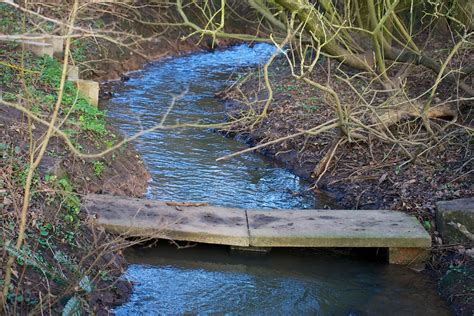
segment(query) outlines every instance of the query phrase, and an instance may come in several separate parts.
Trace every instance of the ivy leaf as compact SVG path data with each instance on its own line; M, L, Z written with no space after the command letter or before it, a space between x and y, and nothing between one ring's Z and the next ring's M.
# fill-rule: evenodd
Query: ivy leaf
M88 294L92 292L92 285L90 280L88 276L87 275L83 277L79 283L80 288L84 290Z
M66 304L62 312L62 316L81 316L82 312L82 308L79 299L75 296L74 296L70 298Z

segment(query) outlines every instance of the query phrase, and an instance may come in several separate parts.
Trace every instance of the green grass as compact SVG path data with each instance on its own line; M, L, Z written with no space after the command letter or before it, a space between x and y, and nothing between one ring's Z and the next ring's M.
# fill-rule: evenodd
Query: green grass
M104 170L105 166L103 162L99 161L94 161L93 164L94 173L97 177L101 177L102 174Z
M40 285L53 284L59 299L70 285L78 284L80 291L72 294L68 293L63 304L68 303L69 308L75 307L73 303L92 291L96 280L84 274L88 270L89 275L99 274L102 281L111 281L113 277L104 266L97 269L87 270L87 265L79 266L80 260L76 256L93 252L89 227L84 224L84 217L80 213L80 199L71 177L34 173L29 213L31 217L26 232L26 238L21 249L14 247L18 234L18 221L13 210L22 204L20 197L25 184L29 166L27 148L17 145L18 141L7 137L0 140L0 168L3 172L0 176L0 224L3 236L0 240L0 248L4 249L3 259L12 254L16 257L14 271L26 271L25 280L34 275L34 280ZM47 56L37 57L26 51L22 51L18 44L11 42L1 42L0 47L0 96L2 100L21 104L35 115L48 121L57 102L63 66L61 62ZM79 151L88 144L95 145L99 148L112 147L115 136L107 130L105 119L106 113L93 106L78 91L73 82L66 82L61 101L58 121L63 122L61 128L69 137ZM7 4L0 4L0 34L22 34L30 22L35 24L39 23L33 18L24 21L20 13ZM38 298L25 283L15 281L10 284L7 302L21 306L38 304ZM74 41L72 48L72 57L76 62L85 60L92 41ZM64 146L58 150L53 146L48 149L48 157L59 158L65 156L69 150ZM92 163L95 176L102 177L106 164L100 161L96 161ZM47 31L52 31L53 25L41 21L41 27ZM0 279L0 289L4 281ZM1 266L0 275L4 272ZM39 124L35 123L37 131Z
M32 188L38 192L30 203L33 219L27 227L24 245L19 250L14 246L18 231L18 222L14 216L3 216L9 213L2 213L0 217L0 224L3 236L0 240L0 248L4 249L3 259L10 254L15 257L14 271L27 271L22 277L31 282L32 278L40 285L54 285L57 297L61 299L64 310L70 309L75 301L94 290L97 280L89 276L97 275L102 282L113 282L114 277L109 273L108 267L96 266L87 271L87 265L82 264L80 254L84 255L94 251L92 243L87 241L92 237L83 234L88 231L81 225L79 197L75 192L72 184L67 177L59 177L52 175L46 175L42 178L36 177ZM11 196L11 185L18 187L24 182L25 172L28 167L24 152L19 151L13 144L0 143L0 168L5 171L0 177L0 203L7 198L14 200ZM23 308L34 308L39 302L37 293L28 286L20 282L11 282L6 303ZM79 292L68 293L61 297L72 284L80 288ZM6 205L0 205L6 209L10 208L13 203L9 202L10 207ZM0 280L1 288L4 280Z
M7 34L17 34L22 33L21 15L18 11L13 9L10 5L1 3L0 6L0 33Z
M3 100L14 102L23 99L29 100L34 113L39 114L43 111L48 112L52 110L57 101L62 71L62 65L59 61L47 56L41 58L35 57L28 53L24 53L23 59L20 53L16 53L6 59L0 61L0 70L3 74L0 79L0 83L5 90L2 95ZM95 134L91 136L104 136L108 134L105 123L105 117L106 113L91 105L77 90L76 86L71 82L66 82L60 110L60 115L69 115L67 123L63 128L75 131L71 134L77 134L81 132L89 132ZM24 85L27 89L20 89Z

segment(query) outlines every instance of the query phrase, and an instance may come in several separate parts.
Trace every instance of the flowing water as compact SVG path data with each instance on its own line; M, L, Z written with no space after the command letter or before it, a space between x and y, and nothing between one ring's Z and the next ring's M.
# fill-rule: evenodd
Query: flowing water
M152 175L148 196L165 200L205 201L215 205L235 207L292 208L313 208L316 202L307 185L296 176L259 155L247 154L231 160L216 162L217 158L246 148L245 144L224 137L220 134L204 128L157 131L146 135L136 143L136 147ZM230 79L247 67L263 63L274 52L268 45L258 45L253 49L242 46L219 52L194 54L182 57L167 59L151 64L142 71L134 73L124 86L116 90L116 96L108 104L109 114L123 131L129 134L155 126L160 122L172 102L172 96L188 91L182 98L177 101L167 118L165 125L184 123L198 123L203 124L224 122L223 104L213 95L230 83Z
M155 248L127 250L126 255L130 265L124 277L134 281L135 287L130 301L114 310L117 315L200 314L226 314L253 315L257 314L376 315L384 314L403 315L444 315L448 313L429 280L407 269L332 255L310 255L306 252L276 250L264 257L251 257L230 253L222 248L206 246L179 250L162 244ZM246 208L320 208L333 203L322 195L315 198L309 190L308 184L281 166L257 154L246 154L227 161L216 162L216 158L247 148L245 144L222 136L208 128L158 130L147 134L134 144L152 175L148 197L163 200L186 201L205 201L215 205ZM223 104L214 98L214 94L228 85L248 68L262 65L273 52L273 48L264 44L253 47L238 46L226 50L165 59L148 65L144 70L133 73L130 80L115 90L115 97L108 102L109 116L128 135L155 126L166 117L165 125L188 123L209 124L223 122ZM171 107L173 96L187 92Z

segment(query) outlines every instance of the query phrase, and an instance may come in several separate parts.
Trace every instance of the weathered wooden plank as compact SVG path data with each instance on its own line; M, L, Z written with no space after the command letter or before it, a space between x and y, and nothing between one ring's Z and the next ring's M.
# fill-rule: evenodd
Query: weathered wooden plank
M412 247L421 248L431 247L431 238L415 218L400 212L384 210L290 210L269 211L247 210L250 235L250 245L257 247L393 247L408 248Z
M165 202L111 196L107 195L88 195L83 202L83 206L90 213L98 215L97 222L110 231L127 234L131 236L151 237L174 240L238 246L249 246L248 232L246 220L245 210L207 206L177 206L169 205Z

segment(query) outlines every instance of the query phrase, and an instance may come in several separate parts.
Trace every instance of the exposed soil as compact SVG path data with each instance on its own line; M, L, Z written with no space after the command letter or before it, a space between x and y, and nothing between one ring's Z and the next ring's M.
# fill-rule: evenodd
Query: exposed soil
M405 159L404 155L391 146L376 139L370 140L369 145L362 143L346 143L339 146L328 169L319 182L317 190L324 190L331 193L344 208L387 208L406 211L417 216L431 231L435 245L431 262L431 273L441 280L442 294L451 301L458 314L470 315L474 308L472 296L473 265L472 254L463 245L443 246L435 229L434 218L435 201L473 195L472 179L472 139L465 131L453 129L450 138L413 163L401 166ZM132 145L101 159L106 168L98 175L94 170L94 162L76 158L66 151L60 140L54 140L51 146L51 155L46 155L40 169L40 174L65 174L70 178L79 194L94 193L109 193L119 195L140 197L145 193L150 176ZM322 94L294 81L283 62L278 62L271 69L275 93L268 117L251 128L241 125L235 125L232 132L247 136L249 144L254 145L277 139L298 131L313 127L334 116ZM209 43L193 44L193 39L183 42L175 40L181 35L177 32L141 46L142 54L130 53L111 44L100 41L89 47L87 59L102 59L98 62L80 64L82 78L104 81L121 79L126 81L126 72L142 68L144 64L160 57L209 48ZM313 180L314 168L332 146L338 131L334 130L329 133L313 137L309 135L294 138L260 150L264 154L283 162L298 175ZM107 314L110 307L124 303L131 292L131 284L116 281L127 264L118 250L105 254L101 254L94 266L108 268L110 278L97 281L98 289L87 301L98 314ZM0 108L1 142L20 148L19 157L28 151L28 140L24 137L26 129L26 118L14 110ZM93 225L93 220L81 214L83 223L90 222L81 229L82 242L93 246L102 244L112 238ZM249 109L240 92L235 89L225 94L229 115L240 116ZM265 99L266 94L259 76L255 76L239 87L252 101ZM419 68L408 81L421 90L432 84L425 75L426 70ZM315 81L326 82L329 68L332 74L337 73L337 65L323 63L315 73ZM357 98L350 89L342 84L337 83L338 92L346 105L351 103ZM81 143L85 152L93 152L103 149L103 145L89 139ZM25 273L26 290L36 290L41 281ZM438 98L448 100L455 89L447 84L442 84ZM38 203L32 206L32 217L37 211L45 212L44 204ZM458 123L472 127L472 112L463 121L459 119ZM104 98L110 97L106 86L102 91ZM71 245L64 243L64 252L70 252ZM220 42L221 46L230 46L233 42ZM34 133L38 135L44 131L39 126ZM460 274L463 278L452 281L452 277ZM89 253L77 253L78 259ZM262 102L256 102L254 106L261 108ZM409 124L402 128L410 128Z
M263 154L282 162L296 174L315 183L315 191L322 190L329 193L337 200L340 207L350 209L389 209L405 211L416 216L432 234L434 244L433 255L430 263L431 271L439 280L443 280L450 266L458 267L466 274L448 287L442 287L444 296L449 299L457 314L468 315L474 308L474 300L470 291L474 274L472 253L466 253L467 245L443 245L434 224L435 201L473 196L472 152L473 148L472 138L466 130L453 126L448 128L449 136L414 162L405 164L406 156L397 147L372 137L366 142L340 143L325 173L317 182L316 168L318 164L340 139L340 131L335 129L316 136L308 134L289 139L258 149ZM237 123L224 133L247 140L250 146L260 145L319 125L336 116L325 94L293 78L285 59L279 59L270 67L269 74L274 94L267 117L255 124ZM248 79L217 95L225 100L229 119L241 118L249 114L261 111L268 95L260 73L252 73ZM340 65L324 61L315 69L312 79L323 84L329 80L338 93L342 103L347 105L356 104L358 97L350 87L334 77ZM416 96L432 84L432 78L423 67L416 67L408 79L410 91ZM453 98L456 90L447 82L441 85L436 102ZM456 124L473 127L472 113L465 109ZM415 121L405 121L393 133L403 133L421 124ZM353 74L350 69L345 69L346 73ZM442 125L447 121L437 120Z
M74 238L81 239L68 242L62 241L50 242L60 246L55 251L67 254L74 253L75 258L91 257L80 265L98 272L107 273L107 277L94 283L94 287L106 289L94 291L89 300L89 304L99 315L108 313L108 309L112 306L119 305L127 300L128 296L131 292L131 285L126 282L118 280L126 266L125 260L115 248L107 249L100 249L105 243L111 242L113 238L97 227L90 221L87 214L80 213L79 217L82 223L79 228L62 226L57 204L47 201L56 194L47 192L53 189L41 180L38 185L46 190L42 198L34 198L29 213L32 218L31 225L28 229L34 236L39 230L37 222L54 223L54 232L49 232L55 240L65 231L74 231ZM100 159L105 162L103 172L98 176L94 171L93 162L75 158L65 147L61 140L54 138L39 168L38 177L43 180L46 175L68 179L74 187L77 194L95 193L99 192L138 197L143 196L147 188L147 183L150 177L140 158L131 145L125 147L117 153ZM2 161L2 182L6 179L15 179L16 168L22 164L28 150L27 121L18 111L8 108L0 108L1 143L14 149L19 161L4 157ZM49 291L54 293L65 289L52 282L49 289L42 289L46 285L36 273L24 273L29 270L23 270L24 275L21 296L25 298L25 303L39 299L33 294L40 290ZM7 199L0 199L0 203L8 209L14 205L21 205L21 185ZM90 138L84 138L81 144L85 150L97 152L101 148ZM2 218L3 225L7 225L10 217L13 221L15 217L13 212ZM41 135L46 130L41 126L35 126L34 135ZM44 249L43 260L49 262L53 254ZM32 241L28 245L34 249L42 249L42 245ZM66 279L73 280L78 276L70 275ZM76 242L82 246L73 246Z
M331 192L337 199L340 206L346 208L362 208L366 209L385 208L396 209L414 213L421 218L434 214L434 201L468 196L472 195L472 174L469 174L472 145L470 136L465 131L453 131L453 137L438 148L431 150L428 156L420 158L415 164L409 164L398 168L406 159L400 152L386 157L391 150L391 146L374 139L370 141L370 146L362 143L349 143L341 144L335 154L332 164L318 184L318 188ZM278 78L277 89L281 87L284 92L277 92L269 110L269 116L249 130L244 126L234 126L232 130L242 135L250 145L256 145L275 140L300 131L309 129L335 117L331 109L324 105L324 96L296 82L283 66L279 72L274 66L274 76ZM338 131L334 130L327 134L315 137L310 136L300 136L265 147L258 151L282 162L296 174L314 182L313 174L316 166L333 144ZM256 95L255 87L259 86L258 79L251 79L240 88L245 95ZM231 111L233 116L240 116L234 111L241 111L246 104L238 102L227 102L227 110ZM338 88L338 92L346 98L345 102L351 102L350 91ZM239 98L240 92L233 91L226 95L228 99ZM262 99L262 90L260 94L258 98Z
M154 61L164 57L175 56L188 53L205 50L212 50L220 48L228 47L237 43L235 40L222 40L217 43L211 48L209 42L198 42L194 39L188 39L184 41L174 39L173 37L179 38L179 34L169 34L170 40L159 40L145 43L140 51L143 55L131 52L125 55L120 47L104 42L101 46L91 47L95 50L97 50L96 54L103 54L107 51L109 61L106 63L93 63L93 70L83 70L81 74L82 78L104 82L114 80L126 80L126 73L141 69L146 63Z
M37 216L39 221L53 224L54 232L49 232L53 244L59 248L54 250L79 258L93 257L77 265L92 271L89 275L98 275L93 281L94 291L85 297L88 305L87 310L92 310L99 315L110 313L110 308L125 303L132 290L132 286L127 282L119 280L127 264L120 251L121 245L102 229L94 225L94 220L83 212L79 213L80 228L63 227L61 214L57 211L62 206L46 201L56 193L47 193L42 197L34 197L29 210L31 216ZM61 139L53 138L38 169L38 185L44 187L47 192L60 188L51 187L51 183L46 183L45 177L51 177L71 184L74 192L67 193L79 196L89 193L105 193L122 196L141 197L146 193L150 176L140 157L131 143L99 159L80 159L72 154ZM171 56L201 50L208 50L233 45L232 41L207 42L191 38L184 41L179 40L186 32L178 28L169 29L165 34L133 47L133 52L103 39L79 39L72 42L72 62L79 66L80 78L106 82L112 80L127 80L126 73L142 68L146 63L164 56ZM5 155L1 163L10 173L2 173L1 180L18 178L22 174L14 166L24 166L29 146L27 118L19 112L3 106L0 110L0 145L13 151ZM14 278L13 285L17 288L15 296L24 299L23 303L17 301L16 308L23 312L31 309L39 300L38 292L70 297L77 289L65 289L63 284L53 283L46 289L47 284L35 270L25 265L20 279ZM99 139L94 135L82 134L82 139L77 140L83 153L96 153L107 148L108 144L116 143L121 140L120 133L109 123L106 127L109 134L103 139ZM7 189L6 198L2 197L5 190L0 191L0 205L6 206L10 213L1 217L3 228L10 220L13 224L17 220L12 211L21 205L22 185L17 183L11 191ZM121 21L106 15L101 19L107 24L121 24L123 28L133 33L148 36L163 32L155 28ZM2 16L8 17L9 23L3 25L6 33L18 31L14 21L21 21L20 15L14 11L9 11L2 7ZM72 249L71 242L55 240L64 231L75 231L75 238L81 238L81 246ZM40 253L46 262L55 262L54 252L48 252L34 240L27 244L33 247L32 251ZM36 219L30 219L31 226L27 229L33 236L41 233ZM10 61L12 47L2 45L2 60ZM67 301L53 302L51 313L59 314ZM45 131L45 127L35 123L33 134L37 140ZM111 94L110 87L104 84L101 88L101 98L108 98ZM49 14L61 17L63 8L48 7ZM77 275L70 271L66 276L70 284L78 284ZM3 92L8 91L14 94L20 85L18 82L15 88L2 87ZM111 247L102 249L110 241ZM20 159L14 162L12 156L16 156ZM0 275L3 279L3 272L0 267ZM9 238L15 238L13 231ZM62 56L56 56L60 61Z
M43 182L44 176L68 179L78 196L90 193L103 193L133 197L142 197L146 192L150 175L132 144L128 144L116 151L98 159L81 159L72 154L61 139L53 138L38 169L38 175L41 185L45 184L46 190L52 190ZM183 41L178 39L187 32L175 28L165 33L167 34L133 48L133 52L102 39L83 39L72 41L72 61L79 66L81 79L89 79L101 82L101 98L109 98L112 94L113 85L108 85L110 81L127 80L126 73L142 68L145 64L165 56L172 56L202 50L211 50L232 45L236 42L223 40L213 43L206 41L199 41L193 37ZM91 295L86 295L88 308L99 315L109 314L111 307L126 303L133 287L127 282L119 279L125 269L127 264L119 249L125 245L118 244L94 254L92 259L80 263L100 276L94 279L94 290ZM2 131L0 142L4 147L15 148L15 156L26 157L29 145L27 118L19 112L3 106L0 110L0 124ZM97 249L109 242L116 243L112 236L93 224L93 219L81 211L79 218L81 225L76 234L82 238L86 247L71 249L69 244L58 241L59 251L81 258L89 256ZM22 311L30 310L32 305L38 301L39 292L71 297L76 289L66 289L61 285L52 284L50 288L45 289L46 284L35 272L25 267L23 271L24 277L18 281L18 292L25 300L24 304L17 302L16 308ZM84 138L79 140L81 151L85 153L96 153L107 148L107 143L118 143L121 139L120 133L108 123L106 127L109 133L105 139L98 139L93 135L83 134ZM46 206L41 197L37 202L35 198L30 207L30 215L38 214L42 221L54 223L54 228L60 230L57 210L62 206L54 205ZM156 30L148 27L128 25L130 30L145 36L152 35ZM21 191L12 198L8 195L7 206L21 205ZM37 138L44 134L45 127L37 124L32 134ZM52 312L59 314L66 301L60 303L54 302ZM44 255L46 262L55 261L54 254L46 251ZM30 229L33 235L39 233L34 221ZM67 275L70 283L75 284L76 275ZM1 219L15 221L11 211L11 218L7 216ZM35 242L34 251L43 249ZM10 47L2 46L5 52L9 52ZM12 22L17 18L12 12ZM1 58L10 58L8 53ZM9 176L18 176L13 171ZM1 268L0 276L4 276ZM9 160L10 167L14 164ZM23 160L17 164L24 164ZM112 17L111 23L115 23Z

